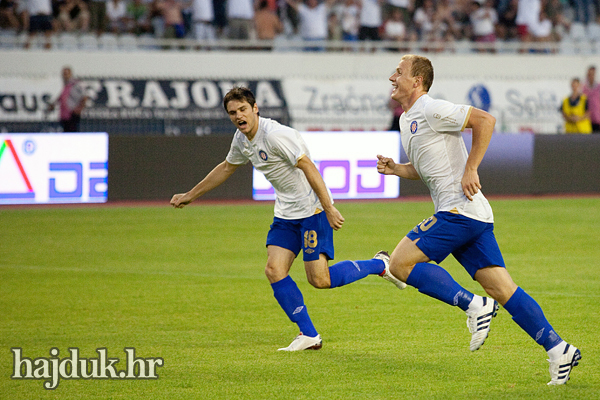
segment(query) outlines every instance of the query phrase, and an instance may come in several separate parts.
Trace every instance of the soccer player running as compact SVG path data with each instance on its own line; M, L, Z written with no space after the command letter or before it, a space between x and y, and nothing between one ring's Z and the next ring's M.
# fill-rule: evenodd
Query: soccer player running
M267 236L267 261L265 273L271 285L274 296L290 320L298 325L300 333L289 346L278 350L291 351L322 348L322 340L310 318L301 293L296 284L288 274L294 260L302 248L306 273L309 283L317 288L336 288L363 278L370 274L377 274L389 280L391 276L386 268L383 252L377 253L373 259L361 261L343 261L328 267L328 260L334 259L333 231L341 228L345 219L334 206L330 193L310 156L308 148L298 132L271 119L260 117L254 94L247 88L235 87L225 95L223 105L236 129L229 153L224 161L218 165L200 182L187 193L174 194L170 204L176 208L181 208L223 183L233 174L238 167L250 161L257 170L264 174L275 189L276 199L274 210L274 219ZM407 285L395 279L396 286L402 290Z
M465 311L468 317L467 324L472 335L470 346L471 351L479 350L488 336L490 324L498 309L498 301L509 312L516 323L548 352L551 378L549 385L565 384L573 367L577 365L581 357L580 350L562 340L549 323L538 303L521 288L516 285L507 271L493 231L493 215L491 207L481 191L481 186L477 170L489 144L495 126L495 118L486 112L468 105L459 105L431 98L428 94L434 78L433 67L429 59L415 55L404 55L390 79L393 87L392 98L400 103L405 111L399 119L402 144L410 161L405 164L396 163L390 158L379 155L377 167L379 173L415 180L421 179L429 188L435 207L435 214L419 224L401 240L389 258L389 270L394 277L416 288L422 293ZM441 263L450 253L494 300L476 295L464 289L442 268L430 262ZM464 128L472 128L472 149L467 153L461 133Z

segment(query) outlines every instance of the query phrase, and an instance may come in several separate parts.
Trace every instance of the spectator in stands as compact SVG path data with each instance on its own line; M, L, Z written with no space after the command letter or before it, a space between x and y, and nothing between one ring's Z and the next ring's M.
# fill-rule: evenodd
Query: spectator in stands
M433 0L424 0L422 5L416 9L413 17L413 21L415 28L417 34L418 40L429 41L434 42L434 26L435 8Z
M0 0L0 28L6 28L11 29L15 31L19 30L20 24L16 14L16 6L15 1L11 0Z
M470 14L471 25L472 27L473 40L477 43L487 44L488 46L496 42L496 25L498 21L498 16L496 11L493 7L493 0L486 0L483 5L479 1L475 0L472 3L472 10ZM494 52L494 48L481 46L477 50L482 51Z
M42 33L45 38L44 48L49 49L52 47L51 38L53 31L52 6L50 0L27 0L27 12L29 16L29 33L25 48L29 48L34 37L36 37L38 33Z
M571 4L573 4L574 12L574 18L575 22L582 23L587 25L591 21L594 19L591 16L593 15L592 8L593 3L594 5L594 0L572 0ZM598 8L596 8L596 12L598 12ZM594 7L598 7L596 4Z
M254 22L254 7L253 0L227 0L228 39L249 39L253 36Z
M254 20L257 37L260 40L274 40L277 36L283 32L283 25L277 14L270 8L269 3L265 0L261 0L255 13ZM266 50L271 50L273 46L264 46L260 48Z
M588 105L587 96L581 92L581 86L579 78L573 78L571 82L571 87L572 91L570 95L564 99L561 107L561 111L565 122L565 133L579 133L588 134L592 132L592 127L590 119L590 114Z
M364 41L366 40L377 41L381 40L380 29L383 24L382 5L385 0L362 0L362 4L360 17L359 40Z
M548 18L552 22L553 28L553 38L557 41L561 39L569 31L571 23L570 19L566 16L566 8L560 0L547 0L543 2L543 8Z
M333 41L342 41L343 35L343 31L336 13L331 11L328 15L328 40ZM337 51L341 49L336 49Z
M472 28L471 24L470 15L472 4L472 0L455 0L452 12L452 16L454 20L454 27L452 32L456 40L469 39L472 37Z
M278 35L283 32L283 25L277 14L271 8L267 0L260 0L256 11L255 12L254 23L258 40L273 40Z
M546 43L554 41L552 21L548 18L543 8L540 12L538 23L529 27L531 35L533 41L537 43ZM549 52L552 51L548 48L537 46L534 52Z
M192 18L194 33L194 37L198 40L205 40L210 41L216 39L216 30L214 24L215 16L213 0L193 0L192 7Z
M59 119L64 132L79 132L79 127L81 115L86 103L87 99L85 95L84 90L79 81L74 79L71 67L63 67L62 71L63 87L62 91L57 100L50 104L47 111L50 112L54 110L57 104L59 105Z
M299 27L301 38L305 41L315 42L318 45L305 47L305 51L324 51L323 43L328 37L328 17L330 8L336 0L327 0L321 3L316 0L306 0L306 4L302 3L297 0L286 0L289 6L296 10L298 14L300 23Z
M127 23L127 7L124 0L109 0L106 4L106 15L108 22L108 27L109 31L115 34L120 34L126 31Z
M586 80L583 86L583 92L587 97L589 110L593 133L600 133L600 83L595 81L596 67L592 65L587 69Z
M411 19L411 15L413 11L414 1L412 0L387 0L383 12L384 20L391 18L394 11L398 9L401 13L401 18L407 28L410 23Z
M184 20L182 11L187 5L177 0L160 0L156 5L157 8L161 13L164 23L164 31L163 38L172 39L176 38L179 39L185 36Z
M15 0L15 12L20 24L19 31L28 32L29 28L29 16L27 8L27 0Z
M96 32L97 35L100 35L106 31L106 5L109 0L90 0L88 4L90 15L90 29Z
M518 0L508 0L504 3L506 7L498 8L498 19L497 32L499 39L505 41L509 41L513 40L517 38L517 29L516 20L518 5Z
M456 38L461 38L457 32L455 35L456 23L453 13L455 9L450 3L449 0L437 0L435 7L435 11L433 20L434 26L434 35L436 39L446 42L452 41Z
M146 33L148 33L152 31L150 20L150 10L148 5L142 0L133 0L132 2L128 3L126 9L127 31L136 35L140 35Z
M389 50L398 51L407 51L408 49L402 44L407 41L408 35L408 31L404 20L404 16L402 10L398 8L393 8L391 11L391 15L389 19L384 23L383 34L383 39L390 41L394 41L398 43L398 47Z
M338 7L338 18L341 22L342 34L342 41L358 41L358 36L360 24L360 13L361 3L357 0L344 0Z
M60 5L58 20L59 29L63 31L70 32L76 31L79 32L88 32L90 21L90 13L87 4L82 0L67 0Z
M535 30L538 24L541 10L541 0L518 0L518 5L516 18L517 32L520 41L525 44L533 41L533 36L531 30ZM522 46L521 51L523 52L527 50L527 46Z

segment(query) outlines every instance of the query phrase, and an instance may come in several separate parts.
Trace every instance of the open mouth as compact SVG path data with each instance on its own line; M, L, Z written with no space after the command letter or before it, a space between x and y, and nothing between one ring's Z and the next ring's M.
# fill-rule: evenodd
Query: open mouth
M243 128L247 126L247 122L245 121L240 121L239 123L238 121L238 126L239 128Z

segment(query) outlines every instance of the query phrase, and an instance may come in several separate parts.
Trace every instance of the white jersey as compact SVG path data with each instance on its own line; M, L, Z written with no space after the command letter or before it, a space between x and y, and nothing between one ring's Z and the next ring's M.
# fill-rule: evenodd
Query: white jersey
M493 215L491 207L481 191L473 196L473 201L468 200L462 189L461 181L465 170L468 153L461 134L468 120L472 107L467 105L457 105L444 100L435 100L427 95L422 95L410 109L402 114L400 118L400 126L402 145L410 161L418 173L421 179L429 189L435 206L435 212L446 211L455 213L487 223L493 223Z
M262 173L275 189L276 198L274 216L284 219L299 219L313 216L318 209L322 210L321 204L316 194L311 187L303 171L295 166L302 157L310 157L309 151L298 131L267 118L259 117L259 128L251 142L246 136L237 129L226 159L230 164L240 165L250 161L256 169Z

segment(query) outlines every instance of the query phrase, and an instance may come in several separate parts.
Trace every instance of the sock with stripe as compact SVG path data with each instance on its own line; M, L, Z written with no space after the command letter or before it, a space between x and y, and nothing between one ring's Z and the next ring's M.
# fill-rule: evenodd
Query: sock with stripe
M446 270L434 264L428 263L417 263L408 277L406 283L416 288L422 293L446 303L452 306L457 306L464 311L468 310L470 304L474 297L472 293L468 291L458 284Z
M384 261L377 259L369 259L371 260L353 261L348 260L339 262L329 267L330 281L331 283L330 288L339 287L359 280L371 274L375 274L380 275L385 269Z
M535 300L519 287L503 307L511 314L514 321L531 337L539 344L543 346L547 352L562 342L560 336L556 334L552 327L547 320L541 308Z
M288 275L287 277L277 282L271 284L274 294L274 296L290 320L298 325L300 332L307 336L314 337L318 335L318 334L308 314L301 292L292 278Z

